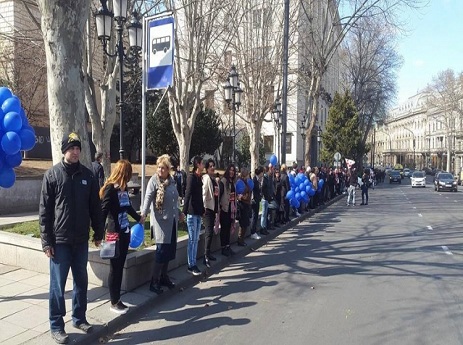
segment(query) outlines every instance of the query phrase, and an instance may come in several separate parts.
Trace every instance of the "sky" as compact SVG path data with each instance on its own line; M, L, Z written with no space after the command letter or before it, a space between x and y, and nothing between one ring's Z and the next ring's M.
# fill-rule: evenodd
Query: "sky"
M407 35L399 39L398 52L403 58L403 64L398 73L398 90L397 105L405 101L409 97L415 95L417 91L427 86L438 73L447 69L452 69L456 72L463 72L463 0L429 0L429 4L425 7L418 10L410 10L403 14L407 24Z

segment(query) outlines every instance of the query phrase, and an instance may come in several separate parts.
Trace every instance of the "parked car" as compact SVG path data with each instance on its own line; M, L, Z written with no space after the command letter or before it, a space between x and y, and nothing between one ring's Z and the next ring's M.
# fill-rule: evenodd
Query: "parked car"
M404 168L403 171L403 175L404 177L408 177L410 178L412 174L411 170L408 168Z
M448 190L452 191L457 192L457 181L455 181L453 176L451 173L445 172L441 172L436 175L436 177L434 183L434 189L435 191Z
M426 185L426 176L424 172L422 171L415 171L411 176L411 184L412 188L417 187L425 187Z
M389 182L390 184L394 182L401 184L402 176L401 178L400 172L396 170L393 170L389 172Z

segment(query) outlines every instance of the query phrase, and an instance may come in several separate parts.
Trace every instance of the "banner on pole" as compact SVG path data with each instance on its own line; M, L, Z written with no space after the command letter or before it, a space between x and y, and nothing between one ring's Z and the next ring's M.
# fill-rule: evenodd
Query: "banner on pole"
M145 45L147 59L146 70L147 89L163 89L167 88L173 84L174 60L174 20L173 16L168 16L156 17L146 18L147 41Z

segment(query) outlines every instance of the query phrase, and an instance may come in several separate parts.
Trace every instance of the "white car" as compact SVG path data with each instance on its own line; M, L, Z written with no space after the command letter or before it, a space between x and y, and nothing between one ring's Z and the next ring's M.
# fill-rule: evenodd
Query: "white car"
M426 176L424 172L422 171L414 171L411 177L411 184L412 188L415 187L425 187L426 185Z

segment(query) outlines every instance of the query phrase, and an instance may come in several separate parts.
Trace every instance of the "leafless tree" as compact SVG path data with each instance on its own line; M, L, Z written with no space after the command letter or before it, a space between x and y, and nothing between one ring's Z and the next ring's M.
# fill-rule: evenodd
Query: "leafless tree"
M463 73L461 72L456 74L452 69L448 69L439 73L425 89L428 112L429 116L436 122L441 124L444 130L447 143L447 165L446 170L450 172L451 164L452 151L455 147L455 139L457 132L461 132L463 129Z
M301 84L307 88L308 100L308 107L307 112L309 119L306 131L306 151L305 161L306 165L310 165L311 134L316 123L320 99L322 95L322 80L347 33L357 26L362 18L380 19L400 30L402 23L398 19L398 14L406 8L417 7L426 2L425 0L330 0L326 1L310 0L300 0L301 13L307 25L301 26L302 30L300 34L305 43L305 51L302 55L305 59L299 69L299 79Z

